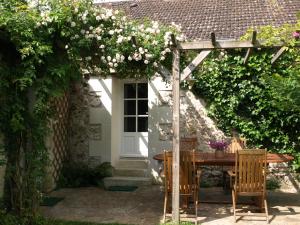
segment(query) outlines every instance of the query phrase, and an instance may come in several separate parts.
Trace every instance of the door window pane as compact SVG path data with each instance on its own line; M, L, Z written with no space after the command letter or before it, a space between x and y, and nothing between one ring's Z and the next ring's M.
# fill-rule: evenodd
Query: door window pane
M138 115L148 115L148 100L138 100Z
M148 132L148 117L138 117L138 132Z
M124 100L124 115L136 115L136 100Z
M124 120L124 132L136 132L136 117L125 117Z
M136 84L124 84L124 98L136 98Z
M146 83L138 83L138 98L147 98L148 96L148 84Z

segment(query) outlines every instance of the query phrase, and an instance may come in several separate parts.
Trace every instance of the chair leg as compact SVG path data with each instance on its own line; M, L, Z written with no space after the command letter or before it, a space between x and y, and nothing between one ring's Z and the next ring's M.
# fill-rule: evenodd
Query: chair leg
M167 203L168 203L167 199L168 201L168 193L165 193L164 202L164 210L163 223L165 223L166 217Z
M198 219L197 221L198 217L198 193L196 190L195 194L194 199L195 204L194 202L195 206L195 225L199 224L198 223Z
M265 197L264 199L264 204L266 216L266 220L269 225L269 219L268 210L267 201Z
M233 206L234 220L236 224L236 199L235 192L236 191L232 190L232 198Z

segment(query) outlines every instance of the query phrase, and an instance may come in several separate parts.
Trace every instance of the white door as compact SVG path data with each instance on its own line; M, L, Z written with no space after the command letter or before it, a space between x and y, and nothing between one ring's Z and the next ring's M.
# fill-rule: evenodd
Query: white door
M121 150L121 157L148 157L148 83L124 83L123 96L123 142Z

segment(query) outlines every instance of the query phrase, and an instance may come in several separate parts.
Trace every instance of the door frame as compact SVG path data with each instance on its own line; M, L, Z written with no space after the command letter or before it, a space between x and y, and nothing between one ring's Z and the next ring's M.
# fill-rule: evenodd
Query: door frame
M139 138L138 136L143 135L141 136L146 136L147 146L147 153L146 155L138 154L124 154L124 153L123 149L125 145L124 141L124 137L126 134L127 133L128 135L132 132L124 132L124 85L126 84L133 83L137 84L138 83L144 83L148 85L148 80L146 79L137 80L133 79L127 79L122 81L121 84L121 91L120 95L121 113L120 112L121 119L120 117L121 125L121 132L120 130L121 136L121 146L119 154L120 158L148 158L149 154L149 150L148 147L149 143L148 139L149 135L149 124L148 127L148 131L146 132L134 132L135 134L135 138ZM149 89L147 94L148 110L148 124L149 122ZM136 139L135 142L135 147L138 148L139 143ZM138 110L137 107L136 110ZM136 126L137 128L137 123Z

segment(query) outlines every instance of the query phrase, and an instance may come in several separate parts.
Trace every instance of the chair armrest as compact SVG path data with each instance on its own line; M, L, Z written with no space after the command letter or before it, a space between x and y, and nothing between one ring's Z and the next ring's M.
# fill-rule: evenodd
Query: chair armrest
M226 172L230 175L228 176L235 177L236 175L236 173L234 171L230 170Z

